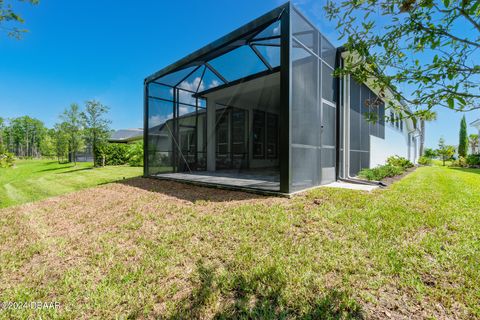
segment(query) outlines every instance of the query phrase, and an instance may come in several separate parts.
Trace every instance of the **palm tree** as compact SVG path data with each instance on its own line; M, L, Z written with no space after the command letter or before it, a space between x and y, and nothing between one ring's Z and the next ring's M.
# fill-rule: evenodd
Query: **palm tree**
M471 151L472 154L476 154L479 144L479 135L477 134L470 134L468 138L468 141Z
M425 122L428 121L434 121L438 118L436 112L429 110L427 110L416 116L420 121L420 155L424 154L425 134L426 133L425 128Z

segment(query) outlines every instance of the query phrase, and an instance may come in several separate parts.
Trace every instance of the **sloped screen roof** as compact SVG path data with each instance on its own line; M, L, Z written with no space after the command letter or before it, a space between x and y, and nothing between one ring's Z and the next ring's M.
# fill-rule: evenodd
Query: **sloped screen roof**
M207 90L260 73L269 73L277 71L280 65L280 19L286 4L275 9L261 17L234 31L228 35L197 51L147 78L145 82L150 83L154 82L176 88L186 89L194 93L200 93Z

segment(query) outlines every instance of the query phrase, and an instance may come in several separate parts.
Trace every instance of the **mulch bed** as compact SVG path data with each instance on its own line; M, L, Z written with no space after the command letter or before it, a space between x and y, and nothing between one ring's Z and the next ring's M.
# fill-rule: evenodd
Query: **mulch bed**
M413 168L409 168L402 174L397 176L391 177L387 177L381 180L381 182L387 186L391 185L393 183L402 179L406 176L413 172L418 168L416 167L411 167Z

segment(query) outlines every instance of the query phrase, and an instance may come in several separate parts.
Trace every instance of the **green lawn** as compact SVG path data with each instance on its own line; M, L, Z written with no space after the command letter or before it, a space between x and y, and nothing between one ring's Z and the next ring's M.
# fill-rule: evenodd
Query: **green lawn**
M39 318L68 319L388 319L480 319L480 170L439 167L421 168L385 189L370 193L332 188L319 188L290 199L278 198L190 186L172 182L138 178L88 189L24 206L0 209L0 301L30 302L37 301L61 303L59 310L39 310L29 309L0 311L0 318L11 319Z
M79 163L75 166L72 164L60 164L56 161L48 160L16 160L15 167L6 169L0 168L0 208L9 206L38 200L52 196L58 195L126 178L138 176L142 174L142 168L138 168L123 166L114 166L102 168L93 168L91 163Z
M436 159L432 159L432 165L439 166L444 166L443 163L443 161L441 160ZM451 160L447 160L446 162L445 160L445 166L449 166L453 163L452 162Z

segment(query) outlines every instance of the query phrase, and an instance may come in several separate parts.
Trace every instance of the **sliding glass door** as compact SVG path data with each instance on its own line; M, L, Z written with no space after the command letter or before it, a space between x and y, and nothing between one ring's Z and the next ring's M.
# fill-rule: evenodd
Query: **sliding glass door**
M246 110L238 108L227 107L223 107L216 112L216 169L239 169L248 167L248 134L247 130L248 126L248 114Z

